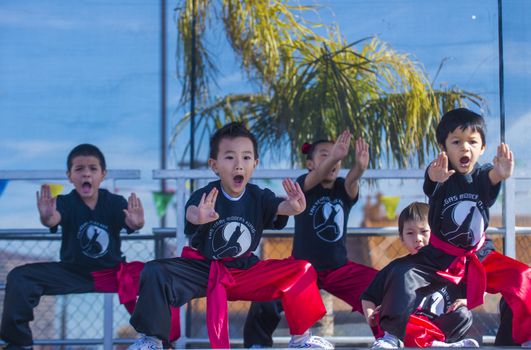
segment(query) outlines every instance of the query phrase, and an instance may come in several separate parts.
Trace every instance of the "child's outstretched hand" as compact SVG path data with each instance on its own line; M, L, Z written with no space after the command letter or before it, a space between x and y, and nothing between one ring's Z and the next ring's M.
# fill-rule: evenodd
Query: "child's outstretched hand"
M296 215L303 212L306 207L306 201L305 196L299 184L293 182L290 178L285 178L282 183L287 195L287 199L284 202L291 208L292 212L290 213L279 213L286 215Z
M332 158L337 161L344 159L347 156L350 145L350 141L352 137L352 136L348 130L344 130L339 136L333 146L331 153Z
M41 191L36 191L37 205L41 221L44 225L48 226L47 224L52 217L53 217L56 212L56 198L52 196L50 186L44 183L41 187Z
M219 214L215 210L215 203L219 192L217 188L213 188L208 194L204 193L203 194L199 203L198 206L189 206L186 215L186 219L190 222L195 225L199 225L208 223L216 220L219 218Z
M449 177L455 173L455 170L448 170L448 158L445 152L441 152L437 158L430 164L428 171L428 175L431 180L435 182L439 182L441 183L446 181Z
M367 168L369 163L369 146L365 140L361 137L359 137L356 141L356 149L355 158L356 166L360 172L364 172Z
M125 214L125 222L128 227L132 229L137 230L144 226L144 213L142 205L140 199L133 192L128 199L128 208L123 210Z
M502 142L497 149L497 153L493 160L493 164L494 166L493 170L499 178L500 180L504 180L508 178L512 175L514 167L514 161L513 154L510 150L508 145Z

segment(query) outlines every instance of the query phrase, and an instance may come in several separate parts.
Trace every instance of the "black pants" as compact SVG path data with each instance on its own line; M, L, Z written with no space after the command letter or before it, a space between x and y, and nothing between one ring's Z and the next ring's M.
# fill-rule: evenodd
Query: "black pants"
M16 267L8 274L7 279L0 332L0 337L9 344L21 346L29 346L33 344L32 333L28 323L34 319L33 309L38 305L42 295L60 295L78 293L94 292L94 283L89 271L81 272L72 264L61 262L47 262L43 263L34 263Z
M243 333L244 343L244 347L248 348L254 345L258 345L272 347L273 343L272 335L281 320L281 313L283 312L282 303L278 300L267 302L252 302L245 321Z
M461 307L456 310L449 313L442 314L431 321L445 334L445 342L450 343L456 342L464 338L472 325L473 319L472 313L465 307Z
M514 342L512 335L512 322L513 316L512 311L508 305L502 297L499 304L500 312L500 324L496 336L494 344L496 346L516 346L521 345Z
M281 314L283 310L279 300L268 302L253 302L250 307L244 326L243 336L244 338L244 347L248 348L253 345L258 345L272 347L273 343L272 335L277 327L281 319ZM472 325L473 319L472 313L465 307L461 307L454 311L440 315L431 321L445 334L446 342L455 342L464 338Z
M428 245L419 251L417 254L409 256L402 263L397 265L385 282L384 289L383 299L380 312L380 325L382 329L402 339L404 338L406 326L409 316L416 307L416 303L422 295L428 295L452 282L438 275L437 272L446 270L453 260L453 256L446 254L430 245ZM481 262L488 255L494 251L494 246L491 240L487 239L481 249L475 253Z
M167 341L170 335L171 321L171 306L180 307L192 299L206 296L210 262L183 258L153 260L146 263L140 277L139 296L135 309L129 322L138 332Z
M401 339L404 339L406 327L410 315L413 313L422 297L430 294L442 288L450 282L437 274L436 271L443 270L447 267L438 265L441 261L437 259L428 258L422 254L423 250L431 248L431 246L427 246L417 254L408 256L407 259L403 259L400 264L396 264L392 272L388 274L387 278L384 283L383 295L380 312L380 325L382 329L396 336ZM450 263L451 256L447 261L448 266ZM435 250L430 253L438 253Z

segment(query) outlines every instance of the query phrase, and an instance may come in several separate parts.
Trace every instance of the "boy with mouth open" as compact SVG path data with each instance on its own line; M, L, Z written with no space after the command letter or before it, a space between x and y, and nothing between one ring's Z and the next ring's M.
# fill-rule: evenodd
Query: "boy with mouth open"
M489 209L495 202L503 181L512 175L514 166L513 155L507 144L500 144L492 164L478 165L478 160L485 150L486 129L483 117L465 108L459 108L447 112L441 119L436 130L436 137L442 152L427 168L423 189L429 200L429 224L431 228L430 243L416 254L409 257L396 267L386 281L380 315L380 326L387 334L374 346L378 348L396 348L401 346L409 316L415 310L418 293L434 291L450 283L466 283L467 307L471 309L482 304L484 293L501 293L513 313L513 337L516 343L531 347L531 268L525 264L496 252L490 239L486 238L485 233L489 220Z
M131 318L131 324L143 336L128 349L160 349L162 340L167 340L170 329L171 306L178 307L195 298L207 296L207 329L212 348L229 348L227 300L267 301L280 298L285 309L294 344L317 347L321 338L309 335L308 329L326 313L316 282L316 273L309 262L293 259L260 261L252 252L257 248L264 229L285 227L288 215L297 215L305 210L306 202L300 186L287 179L282 182L288 198L279 198L271 191L249 183L258 162L258 148L255 136L240 123L230 123L215 132L210 141L209 167L221 178L199 189L192 194L186 205L185 234L192 235L190 247L185 247L180 257L152 261L147 263L141 275L138 304Z
M8 343L6 349L31 349L33 342L29 322L33 320L33 308L37 306L42 295L61 295L75 293L100 292L119 292L120 300L130 312L134 307L139 276L143 263L138 262L126 263L121 248L120 231L124 228L129 234L144 227L144 215L141 201L133 192L127 201L121 196L99 188L106 175L106 165L104 155L96 146L89 144L80 144L71 150L67 158L67 175L74 188L69 194L52 197L49 185L43 185L37 195L37 204L41 223L53 233L57 232L58 225L62 227L62 236L59 262L32 263L16 267L8 274L7 279L0 337Z

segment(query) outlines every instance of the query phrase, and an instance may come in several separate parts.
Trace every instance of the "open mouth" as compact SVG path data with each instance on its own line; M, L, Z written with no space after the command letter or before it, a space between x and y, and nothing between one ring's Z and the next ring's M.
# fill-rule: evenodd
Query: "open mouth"
M89 193L91 191L92 187L91 183L87 182L84 182L81 187L84 194L85 193Z
M235 184L239 185L243 184L244 180L244 176L242 175L235 175L233 179Z
M466 166L470 164L470 158L466 156L464 156L460 158L460 165L462 166Z

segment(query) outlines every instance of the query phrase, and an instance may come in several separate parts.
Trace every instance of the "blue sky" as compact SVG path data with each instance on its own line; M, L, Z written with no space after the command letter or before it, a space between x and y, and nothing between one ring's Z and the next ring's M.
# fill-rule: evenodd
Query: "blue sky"
M159 1L139 0L106 1L102 0L69 1L65 0L3 0L0 5L0 170L31 169L64 169L66 153L76 144L86 142L97 144L106 155L110 169L142 169L142 180L117 185L126 196L132 189L140 194L145 206L149 227L158 225L151 199L151 192L159 187L151 178L151 170L159 168ZM459 86L480 94L489 101L489 142L484 161L490 160L498 140L498 75L497 0L370 0L324 0L311 2L323 5L313 19L329 24L336 23L347 41L351 42L367 36L377 35L397 51L409 54L421 64L432 79L442 59L448 60L436 83ZM518 157L517 167L529 169L531 157L526 155L527 140L524 133L531 128L530 88L531 64L527 58L531 56L531 29L525 15L531 13L531 5L529 1L504 0L506 103L508 140ZM39 227L34 201L34 193L40 183L14 182L9 184L0 200L0 227ZM250 87L218 29L210 37L211 49L222 67L215 95L244 91ZM175 29L172 10L177 4L168 0L168 123L172 126L181 115L177 108L180 89L175 74ZM181 145L168 154L183 154ZM174 168L176 159L169 158L167 167ZM189 135L187 131L178 144L185 144Z

